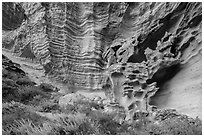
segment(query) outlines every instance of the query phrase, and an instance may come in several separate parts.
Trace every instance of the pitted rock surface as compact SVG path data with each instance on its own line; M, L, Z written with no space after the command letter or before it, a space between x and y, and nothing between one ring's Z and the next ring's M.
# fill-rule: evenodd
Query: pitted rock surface
M47 2L22 2L18 3L3 3L3 26L2 47L20 57L27 58L38 61L49 78L67 86L66 92L70 93L84 91L93 93L100 92L105 92L113 103L115 101L127 109L130 107L136 111L152 111L152 105L156 105L160 108L176 108L178 112L187 114L193 117L199 116L201 118L202 103L201 98L202 89L201 86L202 81L201 77L202 71L201 59L202 55L202 4L199 2L118 2L109 3L105 2L100 3L96 2L79 3L75 2L61 2L57 3Z

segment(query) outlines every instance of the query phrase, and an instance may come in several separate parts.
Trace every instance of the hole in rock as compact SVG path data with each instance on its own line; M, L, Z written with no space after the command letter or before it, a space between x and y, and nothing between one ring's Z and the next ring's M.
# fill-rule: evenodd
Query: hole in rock
M179 20L181 15L177 15L177 12L184 10L187 5L187 3L181 3L177 8L177 9L173 11L173 12L169 14L164 18L160 19L159 24L161 24L161 26L158 30L150 32L147 36L145 36L144 40L143 40L138 44L139 50L140 48L140 52L144 53L144 50L148 47L153 50L155 50L156 49L158 40L161 40L163 36L164 36L166 32L168 32L174 27L175 27L174 25L178 23ZM132 57L130 60L130 62L136 63L138 62L133 59L136 57ZM139 39L138 41L140 41ZM141 57L141 54L140 55Z
M195 40L195 37L193 36L190 38L189 39L186 43L185 42L179 50L181 51L185 51L186 49L187 47L188 49L188 45L189 46L191 42Z
M124 90L131 89L133 89L133 87L129 86L125 87L124 86Z
M121 67L121 71L124 71L125 69L125 67Z
M136 92L134 96L140 99L143 95L145 93L141 92Z
M122 46L120 45L116 45L118 46L111 47L115 52Z
M139 82L137 81L133 82L129 82L128 85L130 86L134 86L132 87L137 86L139 85Z
M177 37L178 38L175 38L171 46L170 52L176 56L178 54L177 47L179 47L179 43L181 42L181 38Z
M125 97L126 95L128 99L131 99L132 98L132 94L133 90L131 89L127 90L125 90L124 93Z
M140 72L139 70L133 70L133 73L137 73L136 74Z
M128 110L134 109L135 104L132 104L128 106Z
M111 74L112 75L110 76L115 78L123 76L123 73L122 73L115 72Z
M202 15L201 15L194 17L189 23L189 27L192 28L197 26L202 20Z
M136 75L131 75L131 74L127 77L131 80L132 80L136 79Z
M131 44L135 44L136 40L135 40L131 42L133 43Z
M157 87L159 87L159 89L155 94L155 95L151 97L150 101L150 105L158 106L160 102L160 97L161 99L163 98L162 94L164 95L166 90L164 90L168 88L166 83L170 80L182 69L180 64L175 64L177 65L169 66L171 67L161 69L156 72L152 78L152 79L147 80L147 84L150 84L154 82L157 82ZM168 102L168 97L166 97L165 101Z
M169 35L163 39L163 42L167 41L171 35Z
M146 89L147 88L147 84L145 83L144 82L141 86L142 89Z
M146 61L146 57L145 57L144 53L139 52L138 54L135 53L129 57L127 62L130 63L141 63L142 61Z

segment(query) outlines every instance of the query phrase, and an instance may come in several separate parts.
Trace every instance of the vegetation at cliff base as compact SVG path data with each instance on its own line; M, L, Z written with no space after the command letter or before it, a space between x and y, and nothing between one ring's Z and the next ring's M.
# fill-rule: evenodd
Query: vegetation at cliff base
M3 78L2 81L2 101L3 99L2 108L2 134L5 135L202 135L202 123L200 119L193 119L186 116L178 114L175 110L156 110L153 117L152 114L138 112L135 116L135 120L131 121L124 121L125 115L124 111L118 108L113 110L111 107L107 107L107 105L94 100L86 99L80 99L72 103L62 106L59 105L59 99L62 95L58 93L56 88L51 85L44 83L37 85L28 78L25 73L19 73L19 70L10 68L15 68L10 61L10 66L3 64L4 66L2 73Z

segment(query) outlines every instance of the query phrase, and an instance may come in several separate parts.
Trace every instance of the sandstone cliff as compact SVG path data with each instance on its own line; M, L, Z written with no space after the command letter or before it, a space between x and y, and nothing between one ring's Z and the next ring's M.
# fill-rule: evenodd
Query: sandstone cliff
M92 92L97 92L100 90L110 93L109 96L128 109L147 111L152 111L153 107L148 104L154 105L160 108L174 108L181 112L194 117L199 116L201 119L201 95L202 91L201 86L201 72L202 74L201 57L202 53L201 48L202 40L201 36L202 32L202 4L194 2L192 3L131 3L67 3L46 3L3 3L3 14L2 18L3 30L3 48L11 51L21 57L35 59L39 61L44 68L46 74L58 81L66 84L69 88L68 92L76 92L80 90L86 90Z

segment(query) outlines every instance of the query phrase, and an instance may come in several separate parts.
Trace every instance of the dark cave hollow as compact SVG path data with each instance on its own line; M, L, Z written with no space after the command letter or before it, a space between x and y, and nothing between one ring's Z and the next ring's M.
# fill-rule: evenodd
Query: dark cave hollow
M167 89L168 87L168 85L166 83L170 81L180 70L181 72L182 66L179 64L178 64L165 68L161 69L156 72L152 78L152 79L147 80L147 84L149 84L155 82L157 83L157 87L159 87L159 89L155 94L155 95L150 98L150 105L158 106L158 104L161 97L162 99L161 93L165 93L165 89ZM168 102L168 98L164 101ZM165 88L164 87L165 85Z

